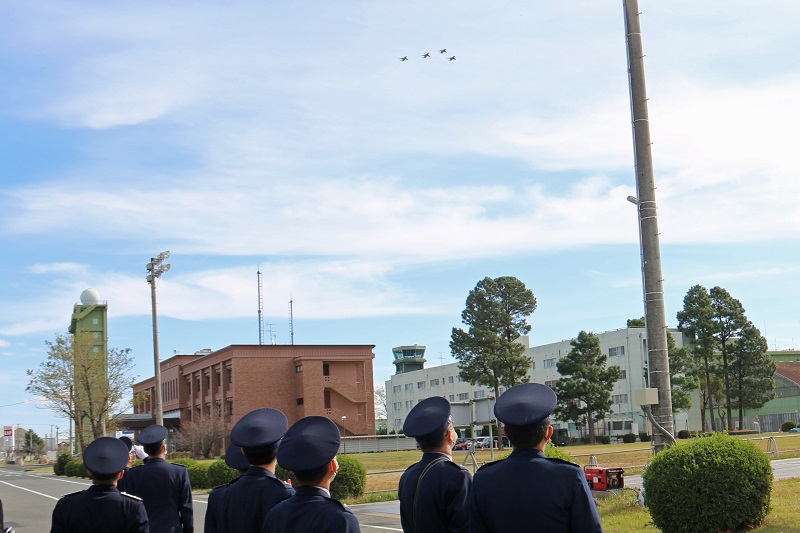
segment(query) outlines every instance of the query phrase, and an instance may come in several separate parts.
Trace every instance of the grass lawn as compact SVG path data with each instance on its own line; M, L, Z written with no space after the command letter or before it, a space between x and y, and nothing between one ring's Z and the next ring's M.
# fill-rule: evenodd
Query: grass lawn
M364 498L346 503L362 503L397 499L396 491L401 474L406 468L420 459L421 454L418 450L417 451L352 454L363 463L367 471L367 493ZM625 468L627 474L639 474L650 459L650 444L638 442L629 444L589 445L572 445L562 448L580 465L588 464L591 455L595 455L600 466ZM770 513L762 524L754 530L760 533L786 533L800 530L800 479L777 480L773 487ZM660 531L653 525L648 510L635 504L636 492L626 490L620 498L611 497L601 501L598 507L605 530L617 533ZM800 433L797 437L777 439L780 453L777 457L770 456L771 460L800 457ZM479 465L491 460L489 450L478 450L475 454ZM462 464L467 452L456 451L453 456L455 462ZM767 440L753 442L762 450L767 451ZM761 437L778 436L787 434L768 434ZM495 458L502 454L495 449ZM471 465L468 461L467 468L471 471Z

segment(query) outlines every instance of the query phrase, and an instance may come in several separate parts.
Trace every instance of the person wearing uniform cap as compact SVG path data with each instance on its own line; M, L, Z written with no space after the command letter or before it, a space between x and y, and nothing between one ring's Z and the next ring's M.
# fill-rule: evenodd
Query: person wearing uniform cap
M288 420L282 412L271 408L262 408L249 412L234 425L229 438L233 444L240 447L249 464L245 474L224 491L222 506L222 531L233 533L258 532L267 513L277 504L294 494L294 490L275 476L278 446L288 428Z
M84 464L92 479L92 485L89 489L64 496L57 503L53 511L51 533L90 532L94 533L149 532L148 517L143 503L140 498L120 492L117 487L117 481L123 476L123 472L128 460L128 449L123 442L112 437L101 437L89 444L83 454Z
M420 402L411 410L403 426L404 434L415 438L423 454L421 461L408 468L401 477L398 490L402 531L415 533L436 532L469 532L469 512L467 506L472 477L465 468L453 462L450 453L457 438L450 416L451 405L444 397L431 397Z
M474 533L521 531L533 529L550 533L573 532L603 532L599 515L583 471L578 465L558 459L547 458L543 451L553 432L549 418L558 401L555 392L543 384L527 383L510 388L497 399L494 409L495 417L505 424L504 431L514 449L506 459L485 464L474 475L470 501L470 531Z
M126 473L132 465L135 460L135 455L132 450L133 446L133 442L128 436L122 436L118 439L125 444L128 451L128 461L124 471Z
M349 508L330 496L330 486L339 468L336 457L340 444L339 430L335 423L327 418L319 416L309 416L299 420L288 431L278 451L278 462L282 467L294 472L298 484L296 495L276 505L267 516L261 531L267 533L288 533L303 532L326 533L361 533L358 521Z
M186 467L178 464L168 463L165 459L168 430L162 425L151 425L140 433L137 440L143 447L149 458L146 463L129 469L121 484L122 490L140 497L144 502L150 522L151 533L193 533L193 513L191 487Z
M222 524L222 507L225 490L239 479L238 477L227 483L213 488L208 499L204 525L204 533L214 533L223 531ZM230 445L226 451L224 462L231 468L237 470L240 476L244 475L249 468L249 464L240 447L235 445Z

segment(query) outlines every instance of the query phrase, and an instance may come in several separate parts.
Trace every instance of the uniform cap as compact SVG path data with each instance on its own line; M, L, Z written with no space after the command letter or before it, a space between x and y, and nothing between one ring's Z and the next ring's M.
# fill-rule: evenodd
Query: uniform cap
M168 435L168 430L163 425L154 424L144 429L139 435L137 440L139 444L144 445L144 446L157 444L166 440Z
M250 412L241 418L234 426L230 435L231 442L238 446L252 448L267 446L278 442L286 433L288 426L288 420L282 412L271 408L261 408Z
M278 451L277 456L278 462L283 468L294 471L307 471L321 468L327 464L336 456L341 441L338 428L334 422L327 418L319 416L309 416L299 420L288 430Z
M557 402L557 397L554 391L546 385L534 383L527 383L511 387L497 399L494 408L494 412L497 419L504 423L516 426L524 426L536 424L546 419L553 411Z
M99 476L108 476L119 473L124 470L128 463L128 449L124 442L118 439L111 437L100 437L89 444L83 454L83 461L86 469Z
M403 431L405 435L412 437L421 438L439 433L443 433L450 423L451 405L444 397L432 397L423 400L413 407L406 419L403 425Z
M121 441L125 444L129 452L130 452L131 448L132 448L133 444L132 440L128 437L126 436L122 436L118 438Z
M240 446L235 445L231 445L226 449L225 462L228 466L237 470L246 470L250 467L248 459L244 455Z

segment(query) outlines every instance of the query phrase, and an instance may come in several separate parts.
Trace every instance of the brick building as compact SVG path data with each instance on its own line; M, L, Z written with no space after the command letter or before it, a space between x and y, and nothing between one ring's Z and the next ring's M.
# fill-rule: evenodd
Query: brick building
M177 355L161 362L162 397L165 426L179 426L181 421L193 421L203 417L220 416L224 424L226 437L219 447L224 450L231 428L242 416L256 408L271 407L283 412L291 424L305 416L313 415L326 416L338 425L343 435L357 435L374 434L373 345L232 345L216 351L203 350L191 355ZM143 401L134 406L134 415L129 419L138 421L138 429L154 422L154 377L133 385L133 393L150 392Z

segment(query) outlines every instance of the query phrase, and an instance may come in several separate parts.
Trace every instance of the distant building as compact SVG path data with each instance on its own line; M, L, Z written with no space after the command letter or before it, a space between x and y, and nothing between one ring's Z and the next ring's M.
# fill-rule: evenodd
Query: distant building
M80 294L80 304L75 304L68 329L69 333L75 335L74 347L82 346L89 350L91 355L100 359L103 367L107 369L108 363L108 324L107 317L108 307L107 302L102 302L97 291L91 288L87 288ZM85 444L91 442L94 438L90 423L86 418L83 423L83 436ZM77 384L74 388L76 396L84 394L85 388ZM107 376L107 370L101 373ZM105 407L101 407L100 411L105 411Z
M203 417L219 416L223 421L226 435L218 449L224 449L228 443L227 438L233 425L245 414L257 408L270 407L283 411L291 424L305 416L314 415L324 416L335 422L343 435L358 435L375 434L372 345L232 345L216 351L203 350L191 355L177 355L161 362L162 396L165 425L179 427L182 421L196 421ZM134 406L134 415L120 418L122 424L131 429L140 429L155 422L154 377L133 385L133 393L151 392L147 398Z
M648 431L648 424L640 407L634 404L634 390L645 388L646 334L644 327L632 327L597 334L601 349L608 357L608 366L618 365L623 373L612 389L612 414L598 423L599 434L615 435ZM491 387L471 385L461 380L457 363L405 372L400 372L395 349L395 361L398 371L385 383L388 413L387 420L390 431L401 432L403 423L411 408L423 399L433 396L442 396L454 403L483 399L495 395ZM557 361L571 350L570 339L545 345L529 347L529 337L523 336L517 340L526 346L525 354L534 360L528 372L531 381L552 386L560 377L556 365ZM700 429L699 401L697 397L688 413L675 413L675 430L686 428ZM581 437L586 429L573 424L553 420L554 427L568 429L572 437ZM669 332L675 340L677 348L684 345L683 335L677 329L669 328ZM505 390L501 386L500 395Z

